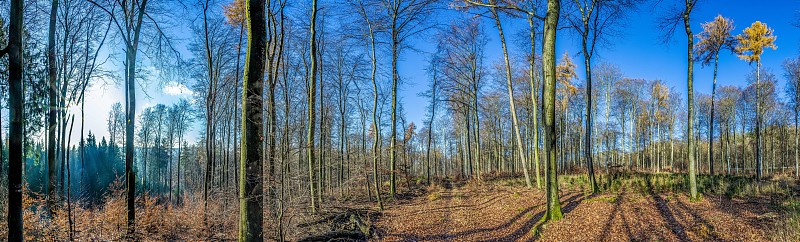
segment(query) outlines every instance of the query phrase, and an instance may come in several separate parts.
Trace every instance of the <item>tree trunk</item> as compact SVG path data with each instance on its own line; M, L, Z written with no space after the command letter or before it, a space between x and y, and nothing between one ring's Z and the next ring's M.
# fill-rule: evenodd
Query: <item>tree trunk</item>
M210 41L208 21L208 11L210 0L206 0L205 5L203 5L203 19L204 43L206 55L207 72L209 84L206 96L206 129L205 140L206 162L205 176L203 186L203 205L204 213L207 209L209 191L213 185L213 173L215 165L215 153L214 142L216 142L216 120L214 119L216 114L216 102L217 80L215 70L215 62L212 48Z
M309 70L310 74L308 88L308 118L307 141L306 150L308 162L311 205L312 212L316 214L317 206L315 201L314 168L315 159L314 144L315 120L316 94L317 63L316 20L317 8L316 6L317 0L312 0L312 10L310 28L310 47L311 65Z
M74 241L74 223L72 213L72 205L70 200L71 196L71 179L70 160L68 155L66 161L65 168L67 176L66 189L67 190L66 195L67 212L68 220L68 235L69 241ZM69 134L68 140L71 140L71 136L73 128L74 122L74 115L72 115L70 123ZM69 147L70 141L67 141L67 147Z
M560 12L560 1L556 0L548 0L546 17L545 18L545 29L543 51L543 61L545 78L544 87L544 111L546 163L546 182L547 186L546 190L546 214L542 218L545 222L550 220L555 221L559 220L563 217L559 200L557 174L556 153L555 110L555 93L556 77L555 54L556 34Z
M266 48L266 33L265 4L264 0L247 0L248 41L247 54L245 65L242 100L242 112L241 155L239 175L240 179L239 202L240 207L239 218L239 241L263 241L262 227L263 211L263 156L261 142L264 138L262 132L263 119L262 114L263 101L262 97L264 68L264 56Z
M694 36L691 29L689 20L692 6L688 0L686 2L686 10L683 15L683 20L687 38L687 44L688 48L687 53L688 68L687 75L687 90L688 116L687 124L688 144L687 148L689 172L690 192L690 198L693 200L697 200L697 190L696 175L695 158L693 152L695 147L693 126L694 112L693 87L693 72L694 60L693 56Z
M760 98L761 92L760 77L760 61L757 62L756 91L756 123L755 127L756 143L755 151L756 175L756 179L760 181L762 178L762 158L761 149L762 145L761 130L761 102Z
M529 80L531 88L531 99L532 105L533 127L531 127L533 130L533 150L534 170L536 178L536 185L538 189L542 189L539 155L539 135L538 112L539 111L538 100L536 89L535 74L534 67L535 69L535 28L533 15L528 15L529 31L529 36L531 43L531 54L529 62Z
M513 124L519 157L521 161L527 187L532 188L530 176L528 172L527 163L524 150L524 145L522 141L520 129L516 111L513 92L514 94L512 79L512 73L507 49L504 34L500 20L500 18L496 8L492 8L491 11L495 21L496 27L497 27L503 51L505 66L506 77L510 108Z
M9 89L9 142L8 199L7 221L8 229L8 241L24 241L22 211L23 213L22 202L23 183L22 180L22 170L24 159L23 148L24 130L23 121L24 115L23 70L24 67L22 46L23 30L24 0L11 0L10 5L9 39L7 48L9 57L8 61Z
M126 93L126 130L125 135L126 141L125 154L126 166L125 170L126 178L126 183L127 227L127 236L130 240L135 238L135 185L134 160L134 153L135 149L134 144L134 127L136 107L135 90L136 78L136 58L138 50L138 46L142 23L148 0L143 0L139 7L135 26L133 30L133 40L126 43L125 79Z
M47 204L48 212L53 216L58 194L56 188L56 165L55 161L56 155L56 123L58 107L58 100L56 95L57 87L56 80L57 76L55 39L56 25L56 21L58 6L58 0L52 0L49 23L48 42L48 75L49 111L48 118L47 171Z
M427 141L426 158L426 183L431 184L430 168L431 156L430 158L431 152L431 143L433 135L434 130L433 125L432 127L435 118L436 104L437 103L436 96L437 76L437 72L434 68L433 73L433 82L431 90L431 116L428 122L428 127L429 129Z
M796 178L800 178L800 167L798 164L798 160L800 160L800 154L798 153L800 145L800 136L798 136L798 116L800 116L800 109L795 108L795 113L795 145L794 149L795 169L795 174Z
M585 68L586 90L586 103L585 142L585 151L584 153L588 169L588 174L592 190L593 193L597 193L598 189L594 173L592 143L592 131L593 119L591 111L592 107L592 84L591 61L591 54L588 50L587 45L587 35L583 34L582 43ZM588 20L584 20L585 31L588 31Z
M714 159L713 146L714 122L715 102L715 98L718 61L718 52L715 56L714 70L713 75L712 93L711 96L711 107L709 127L709 138L708 136L709 144L708 150L709 158L709 174L714 177Z

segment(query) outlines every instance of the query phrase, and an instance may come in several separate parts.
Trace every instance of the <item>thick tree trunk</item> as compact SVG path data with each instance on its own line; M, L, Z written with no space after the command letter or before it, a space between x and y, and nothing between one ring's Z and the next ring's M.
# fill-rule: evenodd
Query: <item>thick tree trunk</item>
M311 205L311 211L316 214L317 206L315 199L314 169L315 159L314 142L315 122L316 93L317 65L316 20L317 8L316 6L317 0L312 0L312 10L310 28L310 47L311 65L309 70L310 74L308 88L308 112L306 150L308 162Z
M24 0L11 0L10 7L9 38L7 49L9 58L8 60L9 86L9 147L8 194L8 208L7 212L8 238L9 241L24 241L22 211L22 194L23 190L22 175L22 169L24 160L23 147L24 132L23 127L24 110L23 77L23 49L22 45L23 31Z
M695 147L693 126L694 120L694 110L693 87L693 72L694 60L693 56L694 36L691 29L689 19L692 5L687 0L686 5L686 10L683 15L684 24L687 37L687 47L688 45L687 56L688 67L687 76L687 98L688 104L687 127L688 131L687 132L689 136L687 149L689 172L690 192L690 196L692 200L698 199L697 191L695 157L693 153Z
M550 220L555 221L560 220L563 216L559 199L557 175L556 152L555 108L555 89L556 75L555 56L556 34L560 12L560 1L556 0L547 0L548 5L545 21L545 29L543 49L543 62L545 78L544 87L544 120L545 126L546 174L546 213L541 220L548 221Z
M240 179L239 200L240 212L238 241L263 241L263 226L262 222L263 216L263 154L261 142L264 138L262 131L263 119L262 112L263 102L262 97L266 42L266 33L265 4L264 0L247 0L248 41L247 54L245 65L242 100L242 112L241 155L239 175Z
M56 165L55 161L56 157L56 123L58 107L57 90L57 86L56 81L57 75L55 38L56 26L56 21L58 6L58 0L52 0L49 23L48 42L48 82L49 108L48 119L47 170L47 204L48 210L51 216L53 216L58 194L56 187Z

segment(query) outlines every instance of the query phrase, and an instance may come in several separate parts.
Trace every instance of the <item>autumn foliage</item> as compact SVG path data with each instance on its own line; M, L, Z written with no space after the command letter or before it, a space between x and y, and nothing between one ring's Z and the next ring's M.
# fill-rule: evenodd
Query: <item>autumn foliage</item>
M146 195L139 196L136 200L137 226L135 241L188 241L211 240L232 240L236 238L237 224L237 204L235 198L215 199L208 204L208 219L204 222L203 204L199 193L194 196L188 194L182 205L166 203L157 197ZM122 183L117 182L111 192L102 203L95 206L90 206L79 201L72 204L75 227L75 241L117 241L126 239L126 211L125 190L121 188ZM63 241L68 237L69 231L67 209L64 203L54 210L53 218L48 218L44 197L40 194L25 192L23 203L24 209L23 215L24 219L25 239L33 241ZM6 238L7 234L7 222L4 218L0 223L0 237Z

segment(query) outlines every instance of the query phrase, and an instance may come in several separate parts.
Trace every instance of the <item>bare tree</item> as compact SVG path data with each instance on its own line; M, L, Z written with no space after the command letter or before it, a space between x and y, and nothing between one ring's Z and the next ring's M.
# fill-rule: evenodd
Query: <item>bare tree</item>
M315 121L316 123L315 113L316 103L317 63L317 46L316 36L317 0L312 0L312 5L310 27L310 54L311 62L309 71L308 88L308 105L307 138L306 151L308 159L309 179L309 183L311 194L311 208L313 213L316 213L318 205L314 202L315 197L313 168L315 162L314 147Z
M147 46L147 53L150 53L149 59L165 66L168 57L173 56L177 58L179 54L172 45L170 40L159 23L158 15L149 13L167 14L159 10L169 3L165 1L150 4L149 0L117 1L109 0L87 0L93 4L101 8L111 19L125 48L124 53L125 57L123 63L124 75L126 120L125 137L125 164L127 216L127 236L133 240L135 233L135 197L134 148L134 124L136 109L136 95L137 69L138 55L140 51L140 44ZM142 32L146 38L142 41Z
M459 21L455 21L447 28L439 33L437 47L437 58L440 63L437 71L442 73L442 82L440 88L454 108L462 112L464 124L467 130L466 134L467 163L470 176L473 172L473 163L477 163L480 168L480 124L478 116L480 111L478 105L480 91L485 73L483 61L485 54L485 46L487 42L487 38L483 32L479 21L475 19L470 19Z
M506 44L506 41L498 11L514 13L505 8L499 6L497 1L493 0L486 3L466 0L465 3L474 6L488 7L498 32L503 52L503 57L505 65L505 75L509 101L510 110L512 119L512 125L514 129L518 152L523 168L527 188L532 188L532 183L528 172L526 156L522 140L516 108L514 101L514 90L512 82L512 69ZM515 5L514 8L518 8Z
M792 107L794 112L795 126L795 144L794 148L795 158L795 176L800 178L800 166L798 166L798 160L800 160L800 153L798 153L800 145L800 135L798 135L798 125L800 117L800 58L793 59L787 59L783 65L785 73L784 75L787 80L786 89L786 93L789 98L788 102Z
M51 4L51 8L49 24L48 37L48 80L49 86L48 90L49 104L48 124L47 165L48 169L47 198L48 211L52 214L54 213L54 208L58 195L56 187L56 165L55 161L56 157L56 122L58 107L58 101L56 91L57 68L56 59L56 19L58 8L58 0L53 0Z
M434 57L430 60L428 70L429 74L431 78L431 90L425 95L429 95L431 99L429 110L430 110L429 119L427 123L428 132L427 134L425 170L426 176L426 183L431 184L430 168L431 162L431 145L433 137L433 123L436 116L436 110L438 102L437 97L437 86L439 82L439 74L438 65L440 61L439 59Z
M357 1L356 8L360 19L364 24L360 25L365 27L363 35L368 42L371 65L371 81L373 89L373 99L372 122L371 128L374 136L374 140L372 148L373 158L373 174L375 193L379 209L383 210L383 205L380 190L378 167L378 162L380 155L379 151L381 146L378 113L378 99L379 93L377 81L377 55L376 48L377 42L376 38L378 33L382 31L381 19L370 14L376 7L372 4L362 1Z
M580 35L581 49L584 58L586 85L586 120L584 154L586 158L590 182L593 193L598 192L598 187L594 175L592 133L593 129L592 100L592 58L595 53L595 49L598 44L607 43L607 38L624 18L626 14L631 12L639 0L609 1L611 0L574 0L573 2L577 10L572 14L565 16L570 28Z
M610 63L601 63L594 69L592 74L594 79L598 79L601 84L604 95L603 97L605 109L605 118L604 125L605 130L603 135L605 139L605 148L606 154L604 158L606 159L606 167L610 166L612 159L611 149L612 143L610 140L611 136L611 124L610 117L612 106L611 107L612 95L616 86L616 83L622 79L622 74L620 68ZM617 143L615 139L613 143Z
M414 36L426 30L430 26L427 21L433 9L434 5L439 0L382 0L385 9L388 22L388 28L391 39L390 43L391 53L391 69L392 75L391 116L390 155L390 195L395 197L396 191L396 153L397 131L397 94L398 84L400 77L398 70L398 60L402 50L406 49L407 42Z
M685 0L684 4L680 6L673 6L659 24L661 29L667 30L664 32L665 40L670 40L679 23L683 23L687 38L687 60L688 64L687 73L687 98L688 106L687 125L686 125L688 137L692 137L694 133L693 129L694 109L693 73L694 67L694 36L692 32L690 20L691 14L699 0ZM695 157L693 154L695 147L694 139L687 137L687 148L686 153L688 157L689 175L689 189L691 200L698 200L697 189Z

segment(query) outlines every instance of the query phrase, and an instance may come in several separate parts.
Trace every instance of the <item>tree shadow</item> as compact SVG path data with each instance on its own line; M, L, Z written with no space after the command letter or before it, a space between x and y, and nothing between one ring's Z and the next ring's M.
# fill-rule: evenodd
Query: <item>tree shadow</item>
M623 223L627 237L630 238L632 237L632 234L630 226L626 217L625 218L625 213L620 211L622 209L621 204L623 203L624 197L627 193L627 188L623 187L621 191L617 196L612 212L605 223L602 231L601 236L597 241L607 241L607 235L609 234L615 218L618 213L623 221Z
M514 241L525 235L525 233L530 233L535 226L540 223L543 216L546 210L544 210L534 215L532 219L525 222L525 224L510 234L499 238L495 238L490 240L484 240L487 241ZM581 194L577 194L572 196L561 204L567 204L562 207L562 214L566 215L572 211L585 199L593 197L597 195L593 194L588 196L581 196ZM532 237L527 241L537 241L540 237L541 233L537 233Z
M479 203L475 204L452 205L448 206L437 207L410 212L402 215L405 216L410 216L420 214L432 213L446 211L454 209L482 209L490 206L492 202L494 202L502 197L500 196L493 196ZM445 194L447 195L442 195L441 199L445 199L450 200L457 197L449 194ZM460 199L468 199L466 195L465 197Z
M386 234L389 236L395 236L399 237L404 241L417 241L440 240L447 240L456 239L460 237L476 234L506 229L510 227L524 216L536 208L543 207L544 204L534 205L521 211L504 223L496 226L484 228L480 228L458 232L429 235L422 236L411 234ZM495 238L485 241L512 241L521 237L531 230L535 224L537 224L544 214L545 210L543 210L534 215L519 228L508 235L500 238ZM581 197L581 194L575 194L563 202L567 205L561 208L564 214L568 213L574 209L585 197Z
M716 233L713 233L714 229L714 226L701 216L692 208L688 207L686 204L679 200L676 200L676 205L685 212L689 214L693 219L694 220L699 222L707 228L713 232L708 234L712 237L709 239L717 241L721 240L717 235ZM704 238L702 239L706 239L708 238Z
M765 229L770 227L767 223L763 223L758 217L748 216L748 214L762 215L772 212L786 212L776 205L775 201L769 201L767 202L763 199L755 197L747 197L741 198L743 201L736 201L732 198L724 197L725 196L716 197L706 196L710 203L717 209L742 221L752 228Z
M679 222L677 220L674 213L669 207L666 201L660 195L653 191L652 186L650 179L646 177L645 179L648 191L647 191L651 197L656 203L656 207L659 212L662 218L667 222L668 226L673 234L681 241L688 241L690 240L686 232L686 228Z

